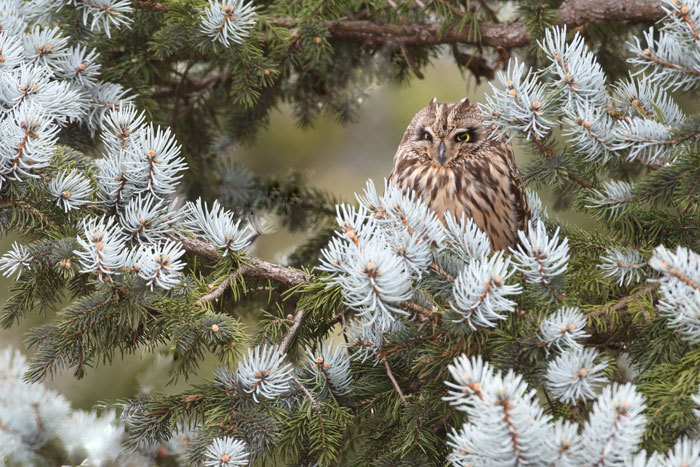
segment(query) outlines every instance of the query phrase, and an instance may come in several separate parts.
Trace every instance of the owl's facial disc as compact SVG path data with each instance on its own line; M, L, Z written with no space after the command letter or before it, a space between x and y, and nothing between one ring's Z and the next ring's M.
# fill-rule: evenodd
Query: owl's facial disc
M460 154L464 154L468 150L467 146L472 145L476 140L476 132L474 128L449 128L424 126L420 131L417 139L423 147L426 155L425 161L430 164L443 167Z

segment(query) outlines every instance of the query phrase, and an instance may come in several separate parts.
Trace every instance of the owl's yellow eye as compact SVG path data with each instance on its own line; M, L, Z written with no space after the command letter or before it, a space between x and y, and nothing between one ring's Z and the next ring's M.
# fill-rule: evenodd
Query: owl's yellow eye
M471 136L469 132L463 132L461 133L460 133L455 136L455 140L458 142L468 142L471 140Z
M428 141L432 141L432 137L430 133L426 131L424 131L422 135L422 139Z

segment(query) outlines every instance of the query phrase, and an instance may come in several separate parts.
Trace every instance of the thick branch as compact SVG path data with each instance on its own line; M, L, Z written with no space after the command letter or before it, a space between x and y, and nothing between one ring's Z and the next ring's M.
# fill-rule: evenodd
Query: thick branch
M247 257L245 260L247 264L241 268L243 276L272 280L288 287L311 283L311 277L300 271L290 268L255 258ZM214 261L219 261L220 257L218 252L214 246L201 240L188 238L180 238L183 248L189 253Z
M326 25L332 39L363 43L375 47L386 45L413 46L464 43L477 43L489 46L511 48L525 45L532 41L523 22L496 23L481 20L479 26L481 36L480 41L467 26L458 32L453 28L438 34L443 23L437 22L418 24L379 24L371 21L347 19L327 21ZM570 28L577 27L587 22L602 21L654 21L663 17L665 13L660 0L568 0L563 3L557 14L555 24L566 25ZM280 18L272 21L275 25L287 27L297 24L298 20L293 18Z

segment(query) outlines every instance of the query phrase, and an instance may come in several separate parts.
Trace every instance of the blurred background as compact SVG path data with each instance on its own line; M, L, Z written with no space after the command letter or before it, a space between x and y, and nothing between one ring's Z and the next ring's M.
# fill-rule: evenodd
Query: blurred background
M490 89L488 83L477 84L471 75L463 76L451 58L443 58L426 69L424 80L413 79L410 83L375 86L368 90L356 123L343 126L331 120L320 120L310 129L298 129L290 108L281 107L273 115L268 129L261 132L254 147L237 149L237 159L254 174L284 174L292 170L304 171L309 185L327 190L346 201L354 202L354 193L362 190L368 177L380 186L391 169L393 156L407 126L415 113L435 97L440 101L457 101L467 96L472 102L481 102ZM90 408L99 402L129 397L138 392L160 391L175 393L203 378L208 378L218 362L210 357L197 377L166 387L168 357L164 354L138 354L115 359L111 366L100 366L88 371L82 380L75 379L71 371L65 371L46 381L47 386L60 392L78 408ZM271 261L279 261L302 240L301 236L281 231L257 239L252 254ZM30 328L53 318L49 316L29 316L21 324L8 330L0 329L0 350L11 344L30 356L23 343L25 333ZM572 212L557 212L560 219L590 227L594 226L592 221ZM0 276L0 306L8 298L11 280ZM0 239L0 252L5 253L16 238L8 237ZM527 154L515 143L518 164L526 164ZM547 192L539 192L546 206L552 204Z

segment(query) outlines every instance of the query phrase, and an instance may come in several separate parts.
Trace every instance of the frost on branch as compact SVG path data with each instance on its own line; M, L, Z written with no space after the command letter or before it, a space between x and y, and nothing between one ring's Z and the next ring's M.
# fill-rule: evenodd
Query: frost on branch
M3 143L0 147L0 189L6 181L23 181L27 178L38 178L34 171L48 166L52 156L57 137L58 129L38 106L27 103L22 103L13 109L9 115L0 122L0 133L4 134Z
M638 117L655 120L671 127L679 127L685 123L686 116L670 95L662 86L655 85L648 80L630 78L620 82L615 86L615 101L622 107Z
M136 268L140 277L145 280L147 285L152 289L154 285L162 288L168 290L174 287L180 281L185 263L178 260L185 252L182 248L179 242L171 241L165 241L161 242L141 245L136 254L134 268Z
M626 286L634 282L639 282L644 275L643 267L645 263L639 251L629 248L616 248L607 249L605 255L600 257L603 262L599 267L606 272L606 277L613 277L619 279L618 284Z
M124 27L129 28L133 20L130 16L133 12L133 8L130 0L76 0L76 4L82 12L82 23L94 32L104 32L107 37L111 38L111 27L118 29Z
M70 49L66 52L57 66L57 76L67 81L71 81L80 86L85 87L96 85L100 70L100 65L97 61L99 54L93 49L89 51L86 47L84 48L79 45Z
M549 216L548 212L541 199L537 192L528 188L526 190L526 194L530 208L531 214L531 220L536 223L539 220L543 220Z
M466 217L462 214L461 219L456 219L449 211L445 213L445 232L446 234L445 245L462 260L466 264L470 263L472 260L481 258L491 252L491 245L488 236L482 231L478 227L472 218Z
M553 424L540 407L534 390L530 390L521 377L510 371L504 376L496 371L479 356L469 358L462 354L447 368L455 382L445 381L449 389L445 400L467 413L469 421L458 430L453 430L448 436L448 445L453 448L447 459L455 466L480 465L621 465L637 451L646 421L643 414L644 400L630 383L623 386L615 384L605 387L593 406L583 430L577 424L560 420Z
M549 363L545 377L546 386L553 396L564 403L575 404L581 400L587 400L595 397L597 387L607 380L601 372L607 367L606 363L594 363L598 358L598 350L591 348L571 348L564 351L554 360Z
M515 271L510 267L510 259L504 259L502 252L498 252L489 258L485 256L475 259L468 264L456 279L454 283L452 308L461 318L455 322L465 321L473 330L477 327L495 327L498 321L506 319L504 312L513 312L516 303L506 297L510 295L516 295L522 292L522 288L519 284L509 285L505 283Z
M554 346L558 351L562 351L568 348L577 350L582 349L582 345L577 340L590 336L584 330L587 323L586 317L580 312L578 308L568 307L562 307L543 321L540 326L539 338L547 344L547 348Z
M605 163L618 157L614 152L617 148L613 133L614 122L606 109L596 106L587 101L582 103L575 103L565 109L565 118L566 128L563 134L569 138L579 153L583 155L583 160L589 162L598 162Z
M16 279L19 279L23 270L26 269L31 269L31 264L32 256L28 248L24 245L13 242L11 250L0 257L0 269L3 273L3 276L8 277L16 273L17 273Z
M119 221L122 227L131 240L141 243L157 243L176 233L176 227L183 214L182 210L176 210L177 197L171 202L156 200L150 193L143 196L139 195L130 199L129 201L119 213Z
M552 62L547 71L555 77L553 85L564 107L573 108L577 106L603 106L607 105L606 80L605 73L594 55L587 47L582 36L577 32L569 43L566 42L566 28L553 27L545 30L545 38L539 45L546 55Z
M375 366L380 361L377 353L386 341L386 335L398 332L404 329L404 324L400 321L394 321L388 329L384 331L377 325L366 324L361 320L353 320L348 326L346 333L349 341L354 347L351 358L355 360L363 363L370 358Z
M68 401L61 395L38 383L28 383L23 380L23 376L28 369L25 357L17 350L7 347L0 351L0 428L0 458L9 465L48 465L50 461L46 454L53 449L48 443L59 443L73 459L86 464L97 465L105 463L125 463L130 460L123 450L121 443L125 427L117 425L114 411L106 411L99 416L94 412L72 410Z
M227 47L233 44L241 44L248 35L255 24L255 8L252 2L247 3L243 0L209 0L209 4L204 11L200 28L201 32L220 42Z
M54 72L58 71L60 64L66 55L66 51L68 40L60 34L58 26L51 29L41 27L37 25L29 32L23 35L24 51L25 55L28 61L33 64L45 67Z
M69 172L64 170L56 174L49 184L49 190L53 197L53 201L66 212L71 210L78 209L88 204L93 193L92 187L90 183L79 171L73 170Z
M127 147L126 167L132 178L136 179L136 185L149 192L155 197L160 199L173 193L187 166L183 157L180 156L180 147L168 127L164 130L160 127L150 125L135 135L133 144Z
M641 67L640 72L645 72L648 80L672 91L696 89L700 84L700 54L688 52L697 50L698 37L698 24L700 24L700 2L696 0L686 0L680 1L664 0L665 8L668 14L668 19L656 35L653 27L644 32L644 40L635 37L630 47L633 55L627 62Z
M388 329L397 316L409 316L408 312L399 306L411 297L412 274L407 265L409 261L389 247L389 243L379 224L364 207L357 209L345 205L337 206L338 215L337 220L341 230L322 253L323 258L319 269L330 272L331 276L327 279L331 284L340 284L346 305L358 311L365 325L370 326L376 323L382 331Z
M366 208L373 216L378 225L385 234L393 249L407 262L407 266L419 276L423 270L431 263L431 246L438 246L442 245L445 235L443 227L436 215L420 198L414 191L403 193L400 188L392 185L385 180L383 196L379 196L373 181L369 179L362 195L356 195L360 205Z
M349 392L349 386L352 382L350 370L350 359L344 346L340 345L334 345L329 341L322 344L317 343L315 351L307 347L306 352L307 358L305 366L305 371L313 376L313 381L320 390L321 393L331 393L334 397L344 395Z
M605 181L601 190L593 190L592 196L588 198L588 204L586 207L593 209L600 209L609 219L616 219L624 210L626 203L632 199L632 185L622 181L611 180Z
M101 218L93 217L84 219L82 223L83 235L77 239L81 249L74 252L79 258L83 273L96 273L99 279L103 281L109 281L111 275L119 274L127 259L127 253L125 247L126 238L119 225L112 216L106 218L102 216Z
M286 354L280 354L278 347L265 345L249 349L247 357L237 366L236 378L241 384L246 392L252 395L255 402L259 402L259 398L274 399L288 391L293 377L292 373L293 369L292 364L284 362Z
M606 386L594 404L582 434L583 440L582 458L588 462L607 465L622 465L625 459L637 451L645 428L646 418L643 413L645 406L645 398L639 394L630 382L624 385L614 384Z
M244 441L230 437L225 437L221 438L216 438L205 451L204 456L203 465L207 467L241 467L249 465L249 456L248 447Z
M445 382L451 389L446 399L468 414L469 423L465 423L459 431L452 430L448 437L448 445L454 449L447 459L457 466L476 465L503 465L534 464L543 457L544 441L549 435L548 422L550 417L544 413L537 403L535 391L530 390L522 378L511 371L504 376L499 372L494 372L488 363L484 363L480 356L468 358L464 354L447 367L457 383Z
M516 58L509 62L506 73L500 71L496 74L500 82L506 87L503 91L490 84L494 96L486 96L486 103L479 106L480 110L486 115L488 124L494 124L501 130L497 132L497 138L502 138L506 133L510 132L509 140L515 132L521 132L529 139L541 140L550 132L553 125L544 115L547 101L544 86L538 82L530 70L526 71L524 63L519 63Z
M557 228L550 239L547 235L544 223L539 219L533 227L533 222L529 222L527 236L522 231L518 232L520 243L516 249L512 249L515 267L525 274L527 282L539 285L541 289L541 295L543 299L563 301L563 274L566 270L569 257L568 238L560 240L558 236L559 228Z
M188 202L186 207L187 215L187 226L195 233L202 236L204 240L223 250L224 257L230 252L238 252L249 245L253 234L252 228L246 223L241 226L242 220L234 221L234 214L221 206L217 200L214 201L210 210L200 197L196 202Z
M662 246L658 246L648 264L662 275L659 279L661 299L657 305L658 311L664 316L668 318L667 323L668 328L679 330L683 338L692 343L700 343L700 256L694 252L679 245L674 252Z

